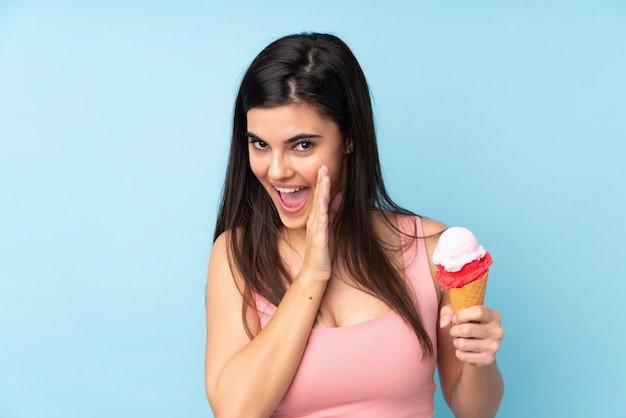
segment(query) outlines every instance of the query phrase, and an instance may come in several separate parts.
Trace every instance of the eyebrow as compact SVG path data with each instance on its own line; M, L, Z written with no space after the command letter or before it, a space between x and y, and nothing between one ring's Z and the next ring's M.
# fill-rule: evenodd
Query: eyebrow
M285 144L291 144L300 140L304 139L321 138L322 136L323 135L305 133L301 133L282 142ZM265 142L263 139L253 133L249 131L245 133L245 136L254 139Z

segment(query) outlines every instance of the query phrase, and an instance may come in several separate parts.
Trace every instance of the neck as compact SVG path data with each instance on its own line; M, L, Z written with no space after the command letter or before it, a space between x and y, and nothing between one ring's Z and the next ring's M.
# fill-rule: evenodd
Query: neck
M306 228L300 228L296 229L284 228L281 234L281 238L285 241L288 246L294 249L305 249L306 245Z

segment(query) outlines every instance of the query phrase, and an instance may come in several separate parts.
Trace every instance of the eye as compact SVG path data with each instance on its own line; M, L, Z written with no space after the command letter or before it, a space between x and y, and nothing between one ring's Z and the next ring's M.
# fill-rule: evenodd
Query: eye
M263 150L268 148L268 146L265 142L255 138L249 138L249 143L252 144L254 148L259 150Z
M309 141L302 141L295 146L294 149L298 151L306 151L310 150L313 146L313 143Z

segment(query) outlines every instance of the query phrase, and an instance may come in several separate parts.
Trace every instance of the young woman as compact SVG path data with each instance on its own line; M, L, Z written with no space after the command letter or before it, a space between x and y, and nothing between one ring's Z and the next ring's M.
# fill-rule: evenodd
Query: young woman
M270 44L257 56L245 74L235 104L231 149L207 280L206 392L215 417L433 417L434 373L437 364L444 397L457 417L494 417L502 395L503 382L494 358L504 334L497 311L481 306L464 309L453 315L447 296L433 280L431 256L444 225L396 206L387 194L382 179L368 87L361 68L349 48L339 38L321 33L287 36Z

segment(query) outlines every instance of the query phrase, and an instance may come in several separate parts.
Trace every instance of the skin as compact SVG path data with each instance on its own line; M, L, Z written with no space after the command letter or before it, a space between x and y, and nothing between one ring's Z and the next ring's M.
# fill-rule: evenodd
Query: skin
M256 311L249 307L246 314L256 327L253 340L249 339L242 324L241 313L243 280L228 267L226 233L216 240L210 258L207 287L206 391L215 417L269 417L281 401L295 375L312 327L346 326L377 318L391 311L388 306L373 296L355 288L340 263L332 263L333 245L329 228L339 208L347 177L345 157L350 151L350 139L342 137L335 122L322 117L306 103L268 108L255 108L248 111L247 117L251 168L276 205L284 226L278 249L295 278L266 328L260 329ZM438 292L440 311L438 338L438 363L442 390L446 400L457 417L494 417L502 395L503 383L494 358L504 336L499 313L484 306L471 307L453 314L447 296ZM295 212L282 207L276 188L308 188L306 202ZM440 232L446 227L437 221L423 220L424 235ZM400 238L375 217L382 239L393 241ZM426 241L430 261L436 243L436 237ZM400 260L403 255L390 253L391 260ZM437 268L431 264L433 275Z

